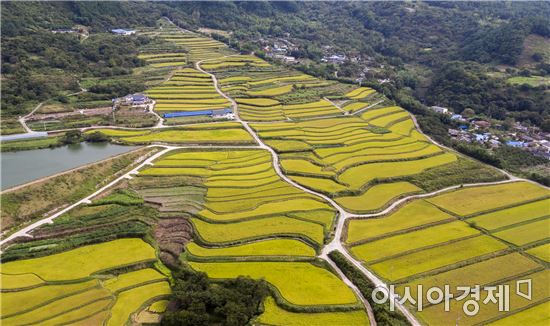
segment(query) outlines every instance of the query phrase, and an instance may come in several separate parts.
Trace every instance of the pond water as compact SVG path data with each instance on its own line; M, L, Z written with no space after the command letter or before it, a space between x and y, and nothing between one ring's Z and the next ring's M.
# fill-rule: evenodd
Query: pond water
M2 190L18 185L26 183L34 180L101 160L112 156L130 151L138 147L130 146L124 146L107 143L83 143L72 145L50 149L44 149L14 152L9 152L1 153L1 177L0 181Z

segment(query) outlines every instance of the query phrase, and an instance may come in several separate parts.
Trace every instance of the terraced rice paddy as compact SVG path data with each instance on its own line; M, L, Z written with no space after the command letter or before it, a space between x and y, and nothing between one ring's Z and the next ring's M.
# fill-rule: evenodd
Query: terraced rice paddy
M214 87L213 82L210 76L192 68L183 68L175 72L170 79L161 84L146 91L146 94L156 101L155 110L161 113L168 112L205 110L211 110L227 108L231 105L227 100L217 93Z
M353 292L346 286L342 282L336 275L323 268L319 267L307 262L232 262L208 263L190 262L191 267L196 270L206 272L211 278L218 279L234 278L240 275L247 275L253 278L263 278L278 290L283 300L291 304L299 306L336 305L357 305L357 300Z
M278 307L274 299L269 296L264 303L264 313L255 320L261 324L272 325L286 325L299 326L322 325L368 325L369 323L368 317L365 312L360 310L349 312L332 312L310 313L300 313L287 311Z
M151 131L118 130L104 129L96 129L89 132L100 132L110 137L113 137L122 142L130 144L146 144L157 143L180 144L218 144L222 145L239 144L254 144L254 141L250 134L238 123L219 123L221 124L201 125L197 125L167 129L159 129Z
M188 253L196 257L235 257L258 256L263 256L288 257L292 256L301 257L315 257L315 250L306 244L298 240L288 239L281 239L277 240L267 240L249 243L241 245L217 248L208 248L202 247L193 242L186 247Z
M438 147L425 141L408 135L395 133L387 129L382 133L373 128L372 119L380 123L374 128L385 128L399 121L411 121L408 113L397 107L367 110L359 117L345 117L293 122L285 122L266 124L254 124L250 125L259 133L261 138L280 152L289 152L281 155L281 165L287 175L297 182L311 189L335 197L337 202L349 211L357 213L366 213L380 210L399 197L425 191L417 185L407 182L408 178L434 168L444 167L457 161L456 155L442 150Z
M97 324L105 322L110 325L122 325L129 319L130 315L142 308L144 304L163 298L170 294L170 288L164 275L150 268L132 270L129 266L143 266L143 263L156 261L154 249L140 239L130 238L86 246L61 253L39 258L2 263L2 301L1 316L3 325L16 325L36 323L44 325L85 323L92 320ZM127 271L116 276L109 271L123 267L128 267ZM13 275L32 275L41 279L22 277Z
M162 33L158 36L165 40L173 43L188 51L188 61L196 61L208 59L213 59L223 57L226 45L222 43L209 38L203 37L198 34L188 32L184 32L180 30L173 30L167 33Z
M249 121L274 121L307 119L316 117L340 115L344 114L330 103L321 99L322 95L317 96L314 101L305 101L298 97L294 98L292 94L298 90L305 91L330 86L330 82L322 81L312 76L296 73L280 67L273 66L262 60L248 55L237 55L215 60L210 60L201 64L203 68L223 76L219 79L223 91L236 98L239 105L239 113L242 118ZM291 99L281 101L286 96ZM236 69L240 69L239 74L235 73Z
M390 282L398 283L398 293L404 293L404 286L410 287L412 297L416 298L417 287L422 284L424 297L429 287L449 285L452 293L459 294L457 287L462 286L510 284L510 312L504 313L498 311L498 306L492 303L482 304L487 292L482 291L479 314L468 317L462 310L462 305L466 299L459 301L451 299L450 312L445 312L443 303L430 305L416 314L427 324L451 324L458 316L463 324L503 323L521 318L537 321L538 317L528 313L537 313L550 296L548 285L548 242L550 238L548 214L548 190L529 182L511 182L497 185L470 187L449 192L423 200L415 200L387 216L376 219L360 219L349 221L347 238L352 254L377 274ZM515 296L516 280L531 279L535 289L531 301Z
M145 60L147 63L156 68L169 67L184 66L187 62L187 57L186 53L182 52L177 52L173 53L154 53L142 54L138 55L138 58Z
M360 87L356 89L347 93L345 96L351 99L362 99L375 92L373 89L366 87Z
M185 257L193 269L207 272L211 278L232 278L242 274L257 278L264 277L287 304L299 306L319 306L321 310L326 305L342 308L351 305L353 310L360 308L353 292L326 267L321 267L310 263L324 242L331 227L335 214L334 210L326 203L289 185L278 177L273 169L270 154L263 150L239 150L228 151L214 150L210 151L181 151L161 157L153 166L140 171L142 177L153 175L177 175L201 178L201 183L207 186L202 207L191 220L195 234L194 242L188 245ZM327 297L322 293L337 293L338 296ZM253 188L243 182L254 182ZM297 280L301 283L298 287L292 284ZM288 278L289 274L297 276Z
M74 218L112 220L113 237L132 235L134 223L120 228L117 214L122 214L120 207L136 205L145 210L133 215L134 210L125 210L124 222L146 223L158 222L151 233L135 232L155 243L156 249L137 237L84 246L48 256L2 263L1 279L2 303L0 319L4 325L36 324L123 325L140 312L137 322L149 322L149 313L165 312L170 291L166 269L157 263L157 257L182 262L214 279L228 279L244 275L268 281L272 293L264 302L264 312L252 322L267 325L361 325L370 324L362 303L327 262L319 257L324 245L333 239L337 210L322 198L303 191L284 181L275 171L270 152L256 148L214 148L218 145L258 145L240 122L223 122L146 130L94 129L117 141L132 144L212 145L212 149L175 149L144 167L120 189L73 211L53 225L73 234ZM408 112L392 104L369 87L356 87L323 80L270 63L251 55L237 55L220 42L169 25L160 30L149 28L140 33L164 40L142 51L138 58L170 77L145 92L156 101L155 111L162 115L169 112L226 109L232 104L213 87L216 78L223 93L236 100L239 118L250 122L262 140L279 154L280 169L295 182L333 198L347 212L358 214L378 213L400 198L458 184L477 182L482 166L436 146L420 133ZM351 254L385 282L396 284L400 295L410 285L415 298L417 285L432 286L458 286L509 284L514 294L516 280L530 278L535 283L532 301L512 297L510 313L499 313L495 304L485 306L473 318L462 314L461 302L451 301L451 313L443 313L443 304L431 304L415 314L423 324L455 324L457 316L462 324L547 324L549 290L549 191L527 182L461 188L431 197L407 201L383 216L351 218L345 225L342 240ZM106 241L104 234L88 242ZM215 78L196 69L193 65L214 74Z
M461 216L467 216L482 212L492 211L499 208L516 205L523 202L549 197L550 193L548 190L537 185L527 182L516 182L499 185L495 185L467 188L432 198L429 201L436 205ZM483 197L483 202L478 199Z

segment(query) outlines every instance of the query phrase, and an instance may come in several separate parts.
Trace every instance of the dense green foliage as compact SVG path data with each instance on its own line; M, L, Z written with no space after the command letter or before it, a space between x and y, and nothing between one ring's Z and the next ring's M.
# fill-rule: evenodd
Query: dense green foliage
M178 9L168 15L177 23L188 28L203 26L235 32L231 41L234 46L263 55L258 39L262 37L289 38L299 47L290 54L298 58L307 58L314 61L297 65L298 69L317 76L333 78L336 70L340 78L355 78L362 67L360 63L348 62L338 67L331 64L319 64L325 46L331 46L331 52L371 57L370 66L385 65L385 69L374 69L366 75L366 79L390 78L397 88L408 88L416 98L429 105L449 106L459 113L466 108L473 108L476 113L499 119L509 118L541 125L548 114L549 95L540 89L507 84L504 78L491 77L485 64L516 64L523 48L523 42L529 34L550 37L550 4L541 2L531 3L510 2L505 5L495 3L449 2L344 2L335 7L330 3L285 2L221 3L197 3L173 4ZM534 74L548 74L548 64L540 63ZM543 61L540 53L536 53L539 61Z
M382 326L389 325L395 326L396 325L408 325L406 318L402 315L396 312L389 311L389 304L377 304L372 299L372 293L375 287L375 285L360 271L347 260L344 255L336 251L329 252L330 259L333 260L343 273L358 287L364 298L368 300L372 308L377 324Z
M166 16L182 27L193 29L208 27L231 31L231 37L215 37L245 51L255 51L260 57L264 54L258 41L262 37L290 37L297 47L291 54L299 58L313 59L310 64L300 64L297 68L318 76L333 77L337 69L340 77L357 77L361 64L349 62L339 67L318 63L323 54L323 47L330 46L332 52L369 57L374 67L382 63L387 67L366 78L390 77L398 88L410 87L413 95L427 104L448 105L459 111L469 106L479 113L500 119L506 116L542 125L548 104L548 96L539 91L506 84L504 80L487 76L483 66L464 62L471 61L486 64L515 64L522 50L524 39L531 34L548 37L550 33L550 4L542 2L530 3L520 2L500 3L446 2L343 2L336 6L328 2L172 2L166 3L128 2L80 2L2 3L3 73L8 77L3 84L3 110L20 114L31 100L37 101L56 95L62 90L77 90L76 76L84 74L103 76L126 74L141 62L135 56L135 46L145 42L137 38L122 38L100 36L95 33L119 27L152 26L159 17ZM74 35L51 34L48 29L70 27L76 24L89 26L92 37L81 44ZM92 91L116 96L141 89L138 84L123 90L120 85L96 86ZM547 65L540 63L540 72L547 72ZM416 65L430 69L415 69ZM539 52L539 61L545 61Z
M131 74L133 68L141 66L145 63L137 57L137 48L149 42L147 37L120 37L104 33L113 28L150 25L154 25L161 13L145 15L139 13L144 10L143 5L135 5L131 3L103 2L3 2L1 11L2 27L2 74L4 78L2 85L2 114L20 115L28 110L32 104L68 93L80 91L78 81L84 77L107 77ZM143 85L138 82L106 86L89 89L93 93L107 94L118 96L145 89ZM62 28L71 28L76 24L82 24L89 30L90 36L86 39L75 34L54 34L50 30Z
M261 304L269 292L268 287L265 281L257 281L247 277L240 277L215 283L211 282L205 273L194 271L186 266L182 266L174 273L175 283L173 287L173 298L178 308L174 311L167 311L162 320L162 325L177 325L181 326L190 325L246 325L259 311Z
M476 113L485 115L490 118L501 120L510 117L520 121L528 121L536 125L541 125L548 113L547 109L550 104L550 97L545 94L544 87L511 87L504 80L491 78L487 75L482 66L471 62L460 62L454 61L443 65L436 73L432 82L426 92L426 97L428 104L445 106L453 108L457 114L468 108L473 109Z
M78 210L66 214L55 220L54 224L45 226L37 230L35 238L30 241L17 243L6 249L2 256L3 261L22 259L45 256L79 247L85 245L109 241L120 238L133 237L143 237L148 234L157 214L155 209L141 205L104 205L97 206L94 212L79 214Z
M93 32L103 32L115 28L133 27L137 25L146 26L152 26L160 16L159 10L153 10L152 6L145 3L138 4L130 2L89 2L68 1L64 2L2 2L2 36L14 36L26 34L32 30L41 29L47 29L70 28L75 24L90 26ZM143 14L146 9L148 14Z

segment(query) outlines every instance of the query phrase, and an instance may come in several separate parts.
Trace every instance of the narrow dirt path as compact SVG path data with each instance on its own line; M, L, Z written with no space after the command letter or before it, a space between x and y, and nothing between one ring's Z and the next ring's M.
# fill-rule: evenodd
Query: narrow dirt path
M349 112L345 110L339 105L338 105L334 102L326 97L323 97L324 100L330 103L338 109L345 115L349 115Z
M248 122L242 120L238 113L238 106L235 100L228 96L220 90L216 76L204 70L200 67L200 63L207 60L196 62L196 69L211 76L216 90L223 97L230 101L236 118L251 135L259 145L259 147L266 150L271 154L274 168L279 177L293 186L303 191L322 198L330 202L333 206L337 208L341 217L344 212L333 200L328 197L306 188L296 183L285 175L280 168L279 159L275 151L264 143L253 129L248 124ZM369 317L370 325L376 326L376 321L374 317L374 313L368 301L362 294L353 282L349 279L344 274L334 262L326 255L318 256L328 262L337 273L346 285L351 288L362 303L366 310Z
M18 118L18 122L22 125L25 131L25 133L34 133L36 132L31 129L30 129L26 123L26 120L30 117L38 110L44 105L44 103L48 101L49 99L39 103L32 111L27 114L23 116ZM77 92L66 95L69 96L74 96L82 93L87 92L87 89L83 88L80 86L80 82L78 82L78 84L81 90Z
M350 114L352 115L356 115L375 106L383 102L385 100L383 99L381 100L380 100L372 104L357 111L353 113Z

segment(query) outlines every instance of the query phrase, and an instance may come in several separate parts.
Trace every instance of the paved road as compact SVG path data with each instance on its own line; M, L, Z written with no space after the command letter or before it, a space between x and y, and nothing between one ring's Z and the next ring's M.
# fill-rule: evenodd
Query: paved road
M202 69L200 65L204 60L196 63L197 70L210 75L213 80L216 91L225 98L230 101L237 121L241 123L243 126L251 135L259 145L259 147L266 150L271 154L274 168L279 177L295 187L303 191L322 198L330 202L334 206L343 211L332 199L302 186L296 183L285 175L280 168L279 159L275 151L264 143L253 129L248 124L248 122L242 120L238 113L238 106L235 101L220 90L216 76ZM348 279L335 263L326 256L319 256L323 259L328 262L337 273L346 285L351 288L360 300L366 309L369 317L370 325L376 326L376 322L372 308L369 303L352 281Z
M146 165L150 165L153 160L173 149L170 147L166 147L165 149L153 155L130 171L117 178L95 192L90 195L71 205L48 217L35 222L14 233L0 241L0 246L18 237L32 237L29 233L40 226L53 223L53 220L72 209L82 204L90 203L91 199L124 179L128 179L131 175L136 174L139 169Z
M237 121L241 123L259 145L255 146L169 146L161 145L164 149L146 160L127 173L116 179L92 194L53 215L32 224L14 233L7 238L0 241L1 245L19 236L28 236L31 231L45 224L52 223L55 218L81 204L89 203L92 198L124 179L132 178L132 175L137 174L139 169L146 165L151 165L155 159L174 149L191 148L257 148L266 150L271 154L274 168L279 177L293 186L303 191L321 198L331 204L338 211L338 218L332 241L324 247L319 257L327 261L350 288L355 292L367 309L372 325L376 325L372 309L357 287L347 278L333 261L328 257L328 253L335 250L340 252L372 282L378 287L388 289L387 285L352 256L342 244L342 236L347 220L351 218L371 218L387 214L404 202L414 199L429 197L445 192L451 191L460 187L460 185L449 187L430 193L408 196L392 203L389 207L377 213L369 214L353 214L345 210L329 197L302 186L286 176L281 170L278 156L274 150L265 144L247 122L242 120L239 115L237 102L220 90L216 76L202 69L200 64L207 60L197 61L195 67L200 71L210 76L218 93L230 102ZM502 181L483 183L475 183L463 185L463 187L470 187L505 183L517 181L532 181L519 178L501 170L510 179ZM396 307L408 320L413 325L420 325L415 316L402 305L396 302ZM126 129L131 130L151 128L130 128L111 126L97 126L82 129L85 130L99 128ZM381 100L352 114L357 114L382 102ZM455 151L434 141L426 135L425 136L431 141L441 147L453 152ZM176 126L164 126L162 120L153 128L164 128ZM422 133L414 116L411 115L417 129ZM28 116L41 107L41 102ZM150 145L154 147L160 145Z
M240 149L261 148L258 146L206 146L202 145L192 146L179 146L157 145L148 145L147 148L159 147L164 149L148 158L144 161L128 172L117 178L93 193L82 199L48 217L37 221L13 233L7 237L0 240L0 246L18 237L32 237L31 232L42 225L53 223L53 220L58 217L81 204L89 204L93 198L121 181L125 179L131 179L133 175L137 175L140 169L147 165L153 165L153 161L163 155L175 149L203 148L208 149L214 148L233 149Z
M289 178L283 173L280 167L278 156L275 151L264 143L253 129L249 126L248 122L244 121L239 117L237 104L233 99L222 92L219 88L216 76L203 70L199 65L204 61L199 61L196 65L197 69L211 76L214 82L214 86L219 94L231 102L236 118L260 145L260 147L270 152L273 160L273 166L277 174L284 180L295 187L303 191L322 198L331 204L338 212L338 219L333 239L329 244L325 245L319 257L327 261L331 264L346 283L355 291L354 286L341 272L335 265L328 256L330 252L336 250L340 252L355 266L378 287L388 290L388 285L367 269L356 259L349 253L342 243L342 235L347 220L351 218L370 218L385 215L397 208L402 203L415 199L430 197L462 187L470 187L499 184L513 182L523 180L501 170L509 179L501 181L480 183L476 183L452 186L429 193L408 196L394 202L387 208L377 213L367 214L353 214L346 211L333 200L327 196L300 185ZM396 307L408 320L413 325L421 325L415 316L406 309L403 305L396 302ZM361 110L357 111L352 114L357 114L381 103L384 100L380 100ZM450 151L455 152L455 151L439 144L425 135L432 142ZM412 114L411 115L417 129L422 132ZM372 309L368 306L367 310L372 314ZM359 295L359 296L364 303L365 298ZM398 299L397 296L392 299Z

